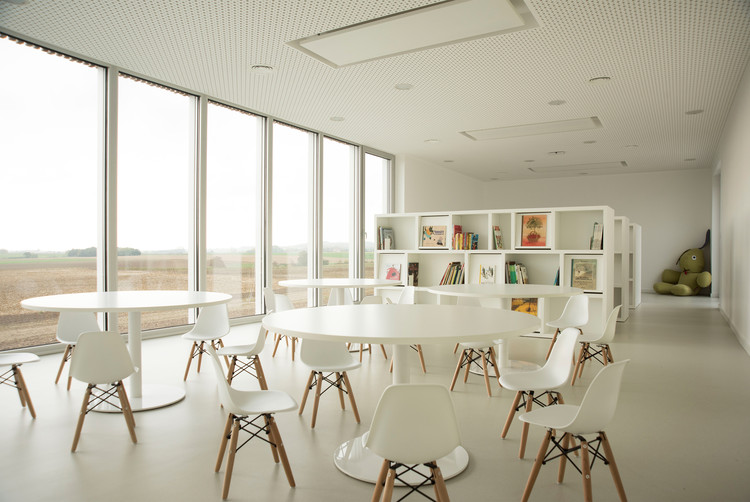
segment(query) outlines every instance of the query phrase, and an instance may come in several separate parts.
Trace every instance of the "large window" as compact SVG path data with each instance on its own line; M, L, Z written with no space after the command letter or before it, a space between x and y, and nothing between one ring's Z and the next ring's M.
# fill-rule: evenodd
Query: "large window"
M55 342L57 314L28 311L20 307L21 300L34 296L96 290L97 220L100 189L97 176L102 159L99 141L103 121L101 113L103 69L74 61L28 46L18 44L6 38L0 38L0 60L4 77L0 79L0 350Z
M376 247L376 231L374 220L375 215L389 212L388 201L388 185L390 165L391 160L368 153L365 155L364 178L365 220L364 224L365 232L365 277L374 279L374 251Z
M275 292L283 292L289 295L294 305L298 307L308 305L308 292L304 289L294 288L287 291L278 285L278 281L286 279L299 279L308 277L308 273L312 223L310 208L311 174L315 156L315 134L276 121L273 126L272 164L273 168L272 177L272 286Z
M206 216L207 280L205 289L232 294L233 298L229 305L230 317L248 316L256 313L256 272L259 268L259 230L261 201L258 195L260 185L263 121L260 117L221 105L208 103L207 153L207 189Z
M322 207L323 211L322 224L322 277L331 278L349 277L353 273L350 269L350 261L352 250L354 216L356 215L353 197L356 147L352 145L325 137L323 141L323 178ZM323 305L328 304L329 289L323 289L319 303Z
M191 245L192 204L191 181L195 175L195 98L191 96L124 76L119 77L119 87L117 207L118 245L118 290L185 290L189 288L188 265L188 250ZM186 324L188 320L185 310L144 314L141 321L144 329ZM120 329L127 332L126 316L121 316Z

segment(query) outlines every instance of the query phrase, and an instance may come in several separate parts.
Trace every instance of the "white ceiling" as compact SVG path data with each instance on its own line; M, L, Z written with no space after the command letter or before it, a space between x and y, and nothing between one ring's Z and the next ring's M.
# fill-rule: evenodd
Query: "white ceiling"
M396 154L415 156L478 179L526 179L611 173L710 168L735 91L750 56L750 1L741 0L525 0L539 26L334 69L286 44L290 41L438 2L431 0L177 0L26 0L0 0L0 30L50 47L273 116L283 120ZM598 117L600 128L475 141L462 132L586 118ZM266 77L250 73L252 64L272 65L276 70ZM609 83L592 85L589 78L609 76ZM400 82L414 85L408 92L393 88ZM685 114L700 109L702 114Z

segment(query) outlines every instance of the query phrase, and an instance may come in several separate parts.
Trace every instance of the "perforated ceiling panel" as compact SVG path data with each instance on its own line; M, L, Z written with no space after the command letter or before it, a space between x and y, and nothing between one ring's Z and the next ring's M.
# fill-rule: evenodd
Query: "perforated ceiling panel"
M437 2L410 0L363 2L355 0L183 0L120 1L108 0L31 0L20 6L0 0L0 29L8 33L166 83L392 153L414 155L480 179L509 179L580 175L587 165L613 165L613 173L710 167L730 105L750 53L750 2L743 0L529 0L525 4L540 25L535 28L335 69L285 45L289 41ZM602 128L475 142L459 132L597 116ZM252 64L272 65L276 71L266 76L250 73ZM610 76L608 83L593 85L589 78ZM410 83L414 87L406 92L394 88L396 83ZM345 121L330 121L331 116L344 117ZM590 174L609 172L601 167ZM703 114L685 114L699 108Z

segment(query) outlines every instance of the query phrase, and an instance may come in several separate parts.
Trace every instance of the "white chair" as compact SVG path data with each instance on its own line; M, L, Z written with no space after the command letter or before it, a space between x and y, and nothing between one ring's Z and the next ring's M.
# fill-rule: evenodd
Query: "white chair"
M579 354L576 364L571 385L575 383L576 379L581 377L585 363L589 360L593 359L599 362L605 366L614 361L609 344L611 343L615 335L617 320L621 306L619 305L613 309L608 318L604 329L602 333L590 333L585 336L582 335L578 340L581 344L581 348ZM592 348L593 344L597 348Z
M245 391L232 388L224 377L221 365L214 347L208 347L207 351L214 367L217 381L220 400L228 416L221 440L215 471L219 471L222 465L228 442L229 446L226 470L223 483L222 498L226 499L228 495L236 452L251 439L265 433L276 463L281 462L290 486L294 488L295 482L282 439L273 415L274 413L293 410L298 406L295 400L285 392L272 390ZM238 446L239 434L241 430L249 433L251 437Z
M361 423L353 392L347 372L360 367L361 363L355 361L343 342L329 342L306 339L302 341L300 360L310 368L311 372L306 385L299 410L299 415L303 413L309 391L315 388L315 393L311 423L311 427L315 428L318 407L321 394L333 387L338 389L341 407L345 410L344 393L347 393L352 407L356 422ZM323 382L328 386L323 390Z
M60 313L56 333L56 339L60 342L66 344L65 348L55 381L56 385L59 381L64 367L66 363L71 357L79 335L84 332L99 331L101 329L97 321L96 314L89 312L64 311ZM67 390L70 390L72 379L69 374L67 381Z
M274 312L280 312L290 310L295 308L288 296L281 294L271 293L272 299L272 308ZM291 339L291 357L293 362L295 359L295 355L297 339L296 337L279 334L275 334L275 345L272 353L272 357L275 357L279 345L281 340L285 339L288 346L289 343L289 339Z
M377 296L366 296L360 301L359 305L376 304L380 304L389 303L385 297ZM363 350L367 350L372 354L371 344L364 344L359 344L359 361L362 362ZM385 349L383 344L380 344L380 347L386 361L388 357ZM351 349L352 344L348 344L348 348ZM367 345L366 349L365 345Z
M28 390L26 383L21 371L20 366L25 363L38 362L40 357L32 353L18 352L0 353L0 367L5 366L11 366L9 369L0 374L0 384L4 384L16 388L18 392L22 407L28 407L30 413L33 419L37 417Z
M397 303L401 305L408 304L415 304L415 286L405 286L401 294ZM423 354L422 347L419 343L415 345L410 345L411 348L417 352L423 373L426 373L426 367ZM391 360L389 371L393 372L393 360Z
M71 450L75 452L78 444L85 416L96 407L106 403L121 410L126 422L133 443L137 443L133 413L122 381L136 371L126 345L118 333L110 331L83 332L79 337L70 365L70 373L72 377L87 384ZM119 405L111 399L116 393L119 399ZM102 389L98 386L107 386Z
M560 331L566 328L573 327L578 328L581 334L583 333L582 327L588 323L589 317L589 296L582 294L569 297L567 302L560 317L557 319L546 323L547 325L556 329L550 344L546 358L549 358L551 352Z
M182 335L182 338L192 342L191 348L184 376L184 381L186 381L190 370L192 360L198 356L197 372L200 372L203 354L205 353L205 346L206 342L216 349L223 347L222 337L226 336L230 331L228 308L226 304L220 304L201 308L197 319L192 329L188 332Z
M226 378L228 383L231 385L235 377L242 373L246 373L257 378L261 389L266 390L268 389L267 383L260 359L260 355L265 345L267 331L261 326L257 333L257 337L254 343L232 346L225 346L216 351L219 356L229 358L230 362ZM235 326L230 330L237 332L256 331L255 325L242 325L240 326ZM247 357L247 361L243 360Z
M465 367L465 372L463 382L467 382L470 370L473 365L481 367L484 377L487 394L491 397L492 393L488 369L488 367L492 367L496 378L500 378L494 347L486 342L475 342L471 343L459 343L462 350L449 388L452 392L461 369Z
M585 501L592 501L591 476L591 468L595 460L599 459L608 465L621 501L627 501L626 496L609 441L604 430L614 417L624 369L629 359L603 367L593 380L586 392L580 406L562 404L536 410L520 415L519 419L527 423L543 427L547 429L526 485L522 501L527 502L543 462L560 456L560 463L557 482L562 484L566 461L573 461L569 454L580 450L581 467L574 465L582 474ZM585 435L597 434L593 440L586 440ZM547 451L550 441L554 445ZM557 434L561 432L563 436L558 439ZM558 450L558 455L551 457ZM589 454L594 455L591 461ZM569 447L572 438L573 444ZM581 445L576 445L577 440Z
M576 328L567 328L563 330L553 348L550 356L543 367L537 370L513 372L507 373L500 377L499 382L505 389L517 391L501 434L501 438L505 438L516 412L524 408L527 412L531 411L534 402L542 407L563 402L562 395L555 389L560 389L569 382L572 371L572 362L579 333ZM519 458L524 458L525 450L528 434L528 423L523 423L519 452ZM548 402L544 403L541 399L545 394Z
M418 489L433 483L437 501L450 502L443 477L436 461L455 450L460 444L459 428L450 394L444 386L431 384L394 384L385 389L376 408L365 446L384 459L376 483L372 498L373 502L381 500L390 502L396 478L414 491L432 500ZM409 478L404 479L404 473L424 479L417 484L411 484ZM421 464L429 469L429 476L413 468Z

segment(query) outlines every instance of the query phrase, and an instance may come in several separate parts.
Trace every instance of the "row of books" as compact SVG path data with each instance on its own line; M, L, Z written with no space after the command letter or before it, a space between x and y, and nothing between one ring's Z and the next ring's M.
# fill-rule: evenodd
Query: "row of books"
M454 233L453 238L453 249L458 250L469 250L478 249L478 244L479 234L473 233Z
M506 275L505 280L506 284L528 284L528 278L526 266L521 263L511 262L513 261L506 263Z
M395 237L393 229L391 227L387 227L379 226L377 233L377 250L385 250L396 249L395 242Z
M439 284L442 285L463 284L464 274L464 264L461 262L452 262L449 263Z

